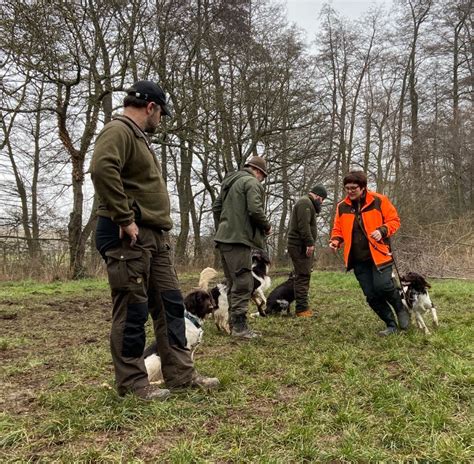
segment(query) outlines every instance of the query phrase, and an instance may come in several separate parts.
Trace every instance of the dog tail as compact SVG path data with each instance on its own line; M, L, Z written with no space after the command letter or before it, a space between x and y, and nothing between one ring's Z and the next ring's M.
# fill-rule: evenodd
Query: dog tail
M217 271L211 267L207 267L201 271L200 276L198 287L203 290L208 291L210 281L218 275Z

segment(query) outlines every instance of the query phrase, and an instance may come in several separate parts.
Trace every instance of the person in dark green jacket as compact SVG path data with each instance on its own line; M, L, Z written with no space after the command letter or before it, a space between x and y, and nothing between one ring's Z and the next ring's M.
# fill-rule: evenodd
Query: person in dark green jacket
M129 392L143 400L163 400L169 396L170 391L149 383L143 355L145 346L145 324L149 314L151 315L165 383L168 388L187 387L213 388L219 385L218 379L201 376L196 372L186 339L183 300L165 232L172 228L169 198L161 168L151 147L147 135L155 132L163 115L169 115L164 92L156 83L149 81L138 81L128 90L125 98L123 115L105 125L96 140L90 171L99 202L96 232L96 246L106 262L113 303L112 324L110 338L110 344L118 395L123 396Z
M309 307L308 296L310 285L310 280L314 257L315 242L317 235L316 217L320 212L322 203L327 197L327 192L324 186L320 185L316 185L310 191L307 196L300 198L295 204L293 208L290 220L288 235L288 252L293 264L294 272L294 285L296 305L296 316L301 317L309 317L313 316L313 312Z
M229 311L229 323L232 336L245 339L251 339L259 336L247 326L247 311L253 288L253 278L251 272L251 248L264 249L265 236L271 234L271 226L264 212L264 190L261 183L267 176L266 162L262 157L254 156L245 165L243 170L229 174L223 181L220 194L213 205L213 211L217 227L217 231L214 239L220 252L224 271L227 280Z

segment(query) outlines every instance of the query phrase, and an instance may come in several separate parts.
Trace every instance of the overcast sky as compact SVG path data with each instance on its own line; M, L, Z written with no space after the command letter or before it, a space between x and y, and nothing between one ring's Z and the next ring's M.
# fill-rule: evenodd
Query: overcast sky
M349 19L355 19L359 17L369 10L373 5L386 5L392 3L387 0L282 0L286 4L288 15L288 20L295 23L306 31L308 40L312 41L318 29L319 19L319 14L324 4L329 3L331 7L343 16Z

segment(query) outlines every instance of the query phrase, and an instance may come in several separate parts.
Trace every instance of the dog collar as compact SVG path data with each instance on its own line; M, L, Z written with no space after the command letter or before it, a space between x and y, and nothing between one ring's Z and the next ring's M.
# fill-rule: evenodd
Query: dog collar
M202 326L201 320L196 316L190 313L185 309L184 314L185 317L191 321L196 328L200 329Z

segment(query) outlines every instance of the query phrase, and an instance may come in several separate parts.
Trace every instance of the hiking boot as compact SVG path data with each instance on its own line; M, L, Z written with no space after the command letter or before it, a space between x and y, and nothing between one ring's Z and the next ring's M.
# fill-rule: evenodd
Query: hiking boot
M309 309L303 310L305 311L300 311L295 313L296 317L307 318L313 317L313 313L314 314L312 310L308 308Z
M189 387L194 388L199 388L203 390L209 391L215 389L216 389L220 386L220 382L218 378L214 377L206 377L196 372L195 372L189 384Z
M406 330L409 328L410 322L410 316L406 308L403 307L401 310L397 311L397 315L399 327L402 330Z
M246 325L245 326L245 327L234 326L231 330L231 336L237 338L249 340L259 338L262 336L251 329Z
M256 332L249 328L245 315L236 317L231 326L231 336L242 339L247 340L255 339L260 337L260 334L256 333Z
M378 336L383 337L391 335L396 333L397 331L397 327L391 326L390 326L385 329L385 330L378 332Z
M150 384L129 392L134 395L138 398L144 401L152 401L156 400L159 401L163 401L167 399L170 395L170 390L166 389L162 389L155 385Z

